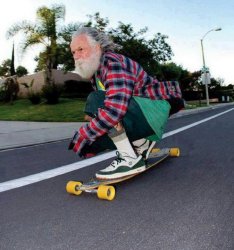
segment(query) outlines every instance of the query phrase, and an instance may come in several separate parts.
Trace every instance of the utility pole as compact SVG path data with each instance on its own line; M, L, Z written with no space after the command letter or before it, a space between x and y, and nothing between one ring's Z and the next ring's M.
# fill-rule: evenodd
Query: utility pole
M201 42L202 55L203 65L202 73L204 74L203 81L204 86L205 84L206 96L207 106L209 106L209 93L208 86L210 79L209 81L210 77L209 70L210 69L206 68L204 52L203 41L207 34L213 31L220 31L223 29L219 28L215 28L217 29L212 29L205 33L206 34L202 37Z

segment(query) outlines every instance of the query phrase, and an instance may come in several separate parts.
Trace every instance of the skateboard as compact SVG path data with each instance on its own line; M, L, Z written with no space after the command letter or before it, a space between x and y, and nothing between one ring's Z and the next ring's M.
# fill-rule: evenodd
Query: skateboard
M144 172L157 165L164 160L169 157L178 157L180 156L180 152L179 148L164 148L160 149L158 148L154 148L151 152L148 159L147 160L146 168L144 171L130 175L115 179L111 179L105 180L94 178L89 181L82 183L84 182L74 181L69 181L66 186L66 191L71 194L76 195L80 195L82 192L91 193L97 194L98 198L111 201L115 198L115 187L112 185L130 179Z

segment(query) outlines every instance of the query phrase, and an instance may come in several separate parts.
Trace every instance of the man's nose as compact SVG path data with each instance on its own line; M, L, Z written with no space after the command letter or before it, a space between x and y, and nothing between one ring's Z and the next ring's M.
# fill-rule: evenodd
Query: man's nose
M75 60L80 59L81 58L81 54L77 51L76 50L73 54L74 61Z

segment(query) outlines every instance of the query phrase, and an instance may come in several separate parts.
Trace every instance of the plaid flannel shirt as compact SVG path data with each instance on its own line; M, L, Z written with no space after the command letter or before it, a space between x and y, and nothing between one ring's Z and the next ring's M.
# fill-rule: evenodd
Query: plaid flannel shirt
M107 52L102 55L100 66L92 80L93 87L97 90L96 83L97 77L105 87L106 94L103 108L99 108L97 116L88 123L82 126L79 130L79 136L76 145L73 150L78 153L85 143L91 143L98 137L106 133L118 123L124 116L127 111L130 98L133 96L137 96L156 100L169 99L173 97L181 98L181 93L180 88L177 82L160 82L147 74L139 64L129 58L119 54L111 52Z

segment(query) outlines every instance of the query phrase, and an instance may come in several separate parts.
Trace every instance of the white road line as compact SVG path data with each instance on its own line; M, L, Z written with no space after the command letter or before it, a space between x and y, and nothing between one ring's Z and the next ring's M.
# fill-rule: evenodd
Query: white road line
M61 175L80 169L103 161L112 157L114 157L116 151L112 151L105 154L99 155L95 157L77 162L50 170L31 175L13 180L8 181L1 183L0 184L0 192L2 192L28 185L48 179Z
M204 119L199 121L186 126L180 128L172 131L170 132L165 133L162 138L165 138L181 132L188 129L198 125L202 123L206 122L212 119L216 118L233 110L234 110L234 108L230 109L215 115Z
M55 177L61 175L89 166L108 159L114 157L115 153L115 151L113 151L108 153L104 154L88 159L71 164L54 169L35 174L20 178L0 183L0 192L2 192L17 188L38 182ZM186 126L180 128L166 133L162 136L165 138L176 134L186 130L203 123L216 118L229 112L233 110L234 110L234 108L228 110L218 114L199 121Z

